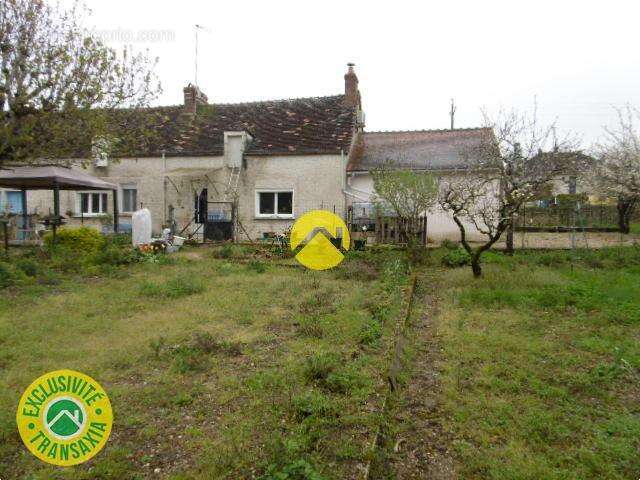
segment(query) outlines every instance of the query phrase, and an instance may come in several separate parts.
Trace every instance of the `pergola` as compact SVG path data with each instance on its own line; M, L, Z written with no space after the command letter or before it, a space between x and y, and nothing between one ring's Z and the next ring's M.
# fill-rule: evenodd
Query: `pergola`
M118 186L80 171L60 166L3 166L0 170L0 187L18 189L22 191L23 214L26 226L27 220L27 201L26 194L27 190L52 190L54 197L54 219L51 223L55 237L56 227L61 219L60 212L60 190L113 190L113 208L114 232L118 232L119 215L118 208Z

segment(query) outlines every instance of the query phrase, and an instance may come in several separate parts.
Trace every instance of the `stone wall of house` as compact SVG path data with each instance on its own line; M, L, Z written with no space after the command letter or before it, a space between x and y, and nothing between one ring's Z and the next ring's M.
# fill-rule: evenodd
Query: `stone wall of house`
M131 186L137 189L137 208L147 208L151 211L154 232L159 233L163 226L167 224L170 206L173 206L176 222L180 228L188 223L193 214L193 195L209 183L217 181L216 174L223 168L223 156L217 157L166 157L124 158L117 161L110 161L108 166L97 168L89 165L85 172L121 186ZM67 225L88 225L100 228L102 224L101 219L94 217L85 217L80 215L78 191L60 191L60 203L61 214L67 218ZM40 215L46 215L53 211L53 191L29 191L27 196L28 212ZM125 224L130 223L131 212L122 212L122 196L120 192L120 223ZM113 215L113 201L112 192L107 192L108 196L107 215ZM197 176L188 174L191 169L199 170ZM200 171L211 170L205 177ZM76 166L78 170L83 166Z
M343 217L345 212L344 194L346 157L339 155L293 155L248 157L241 171L238 184L238 215L244 229L238 229L238 241L261 238L264 233L285 231L291 227L296 218L309 210L318 209L328 209ZM194 215L194 195L207 188L209 202L222 201L228 185L230 170L225 164L224 156L210 157L125 158L117 161L111 161L107 167L97 168L90 166L84 171L121 187L131 186L137 188L137 208L148 208L152 213L153 230L156 235L170 223L169 212L173 210L173 215L178 231L189 225ZM293 218L261 218L257 215L256 190L293 191ZM61 214L67 218L67 225L86 225L101 228L107 220L95 217L81 216L78 191L60 191ZM53 211L53 191L28 191L28 212L44 216ZM122 212L122 196L120 192L120 224L130 224L131 212ZM113 213L113 201L112 192L108 192L107 213L110 217ZM186 231L191 232L196 226L192 224Z
M291 228L295 220L308 211L319 209L329 210L344 218L345 212L345 199L343 190L345 186L346 157L342 155L283 155L246 157L246 167L241 173L240 184L239 219L250 237L254 240L261 237L266 233L279 233ZM293 218L261 218L257 213L257 194L259 190L272 191L293 191ZM240 229L239 240L247 240L244 232Z

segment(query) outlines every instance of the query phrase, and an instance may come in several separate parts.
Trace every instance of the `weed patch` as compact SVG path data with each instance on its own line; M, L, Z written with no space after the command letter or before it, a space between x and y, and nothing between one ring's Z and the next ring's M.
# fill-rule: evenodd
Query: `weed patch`
M206 288L204 281L202 279L191 276L180 276L169 280L163 283L146 281L140 286L140 294L143 296L157 298L166 298L175 299L204 292Z

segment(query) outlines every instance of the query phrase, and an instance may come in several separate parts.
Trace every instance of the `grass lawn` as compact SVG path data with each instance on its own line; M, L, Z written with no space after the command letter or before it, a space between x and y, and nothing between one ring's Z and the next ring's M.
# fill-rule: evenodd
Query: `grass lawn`
M518 253L513 259L492 253L481 280L473 280L468 267L443 271L438 290L441 297L437 322L443 350L442 402L445 427L451 432L459 479L640 479L640 247L586 253L573 267L571 252L541 253Z
M166 478L176 479L247 478L295 478L303 470L309 478L351 478L359 475L368 457L380 409L394 324L402 307L406 278L404 263L385 254L369 263L355 256L331 272L316 272L254 261L245 264L213 257L210 251L200 249L179 254L174 265L138 264L119 268L106 277L67 277L58 285L33 285L0 293L0 475L1 479L103 479ZM114 409L114 429L105 449L92 460L78 467L64 469L47 466L28 453L19 440L15 423L15 411L19 397L31 381L45 372L63 368L78 370L95 378L108 392Z

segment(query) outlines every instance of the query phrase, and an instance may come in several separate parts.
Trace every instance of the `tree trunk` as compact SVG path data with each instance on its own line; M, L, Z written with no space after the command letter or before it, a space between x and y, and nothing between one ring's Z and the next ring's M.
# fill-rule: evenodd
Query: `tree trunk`
M510 224L506 232L506 249L505 253L509 255L513 255L515 251L514 244L514 232L515 228L514 221L515 220L512 216Z
M476 254L475 254L471 256L471 265L474 277L479 279L482 275L482 269L480 263L480 255Z
M633 203L625 200L619 200L617 205L618 215L618 223L621 233L626 234L630 234L630 218L633 207Z

